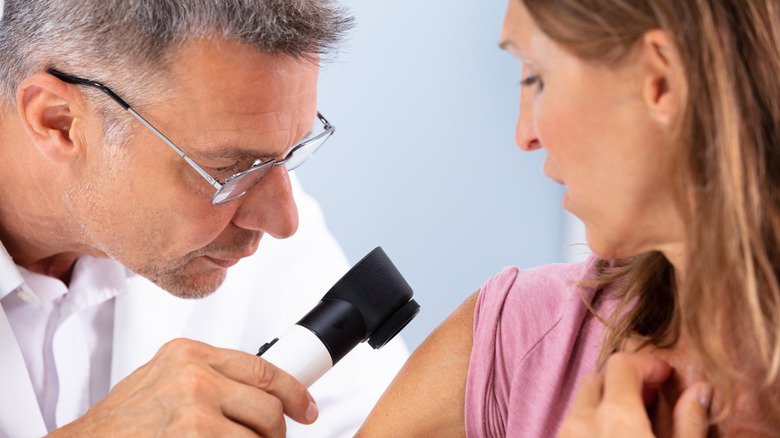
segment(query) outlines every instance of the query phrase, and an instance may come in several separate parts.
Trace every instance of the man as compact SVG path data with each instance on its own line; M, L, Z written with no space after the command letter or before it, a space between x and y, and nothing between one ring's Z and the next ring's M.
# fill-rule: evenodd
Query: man
M331 124L316 109L318 59L336 44L351 21L328 0L6 0L0 33L2 119L0 123L0 172L7 183L0 185L0 386L0 436L64 435L93 436L150 435L285 436L284 414L302 424L314 423L321 406L324 417L309 429L296 429L307 437L350 432L403 360L399 345L380 356L358 352L359 360L349 357L311 389L322 389L317 400L295 379L251 354L252 349L275 336L304 313L345 270L344 259L323 226L315 205L298 190L286 171L305 161L334 132ZM299 227L294 191L302 203L301 231L290 243L271 240L291 237ZM339 420L357 408L360 413L346 421ZM226 279L225 290L212 294Z

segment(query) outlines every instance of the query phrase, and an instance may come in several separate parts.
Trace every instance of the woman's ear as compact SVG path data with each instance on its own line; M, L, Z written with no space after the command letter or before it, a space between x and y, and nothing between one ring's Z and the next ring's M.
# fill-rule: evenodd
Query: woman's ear
M17 104L20 117L27 133L32 142L46 158L59 163L67 163L78 157L82 152L82 144L74 134L74 129L78 120L74 113L76 108L84 108L82 96L76 86L64 82L51 75L44 73L37 73L26 78L20 85L17 91Z
M668 128L674 119L682 103L685 82L682 73L682 66L675 47L666 33L659 29L654 29L645 33L641 42L640 55L642 71L642 96L652 118L654 122L663 128Z

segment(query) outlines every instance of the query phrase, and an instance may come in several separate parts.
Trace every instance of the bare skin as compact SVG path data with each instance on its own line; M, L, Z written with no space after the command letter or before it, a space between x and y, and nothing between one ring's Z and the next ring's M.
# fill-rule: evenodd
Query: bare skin
M464 406L466 378L472 345L473 315L478 293L475 293L461 304L414 352L377 404L357 434L358 437L454 437L465 436Z
M631 436L639 438L655 437L653 424L647 414L646 407L654 401L657 395L658 386L668 381L672 373L672 368L669 364L653 355L640 353L617 353L609 359L604 373L590 374L582 379L570 413L561 428L559 437L571 438L582 437L624 437L630 430ZM698 383L688 387L676 401L673 408L673 421L662 425L665 430L665 436L693 438L706 437L709 427L708 413L710 393L706 384Z
M304 386L289 375L257 357L236 351L219 349L193 341L178 339L163 346L152 361L137 370L114 387L108 396L95 405L81 418L48 435L53 438L91 436L137 437L142 436L185 436L284 437L286 429L283 413L296 421L307 424L317 419L316 405Z

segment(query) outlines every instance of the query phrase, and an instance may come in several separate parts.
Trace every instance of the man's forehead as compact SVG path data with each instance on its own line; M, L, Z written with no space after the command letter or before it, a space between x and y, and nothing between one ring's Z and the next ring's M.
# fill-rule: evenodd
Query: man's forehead
M189 43L182 49L170 68L171 86L178 89L183 100L188 100L193 104L201 105L208 102L216 108L238 105L244 106L249 111L264 111L264 107L272 107L284 100L297 100L304 98L316 97L318 66L294 60L282 55L271 55L260 52L254 48L237 42L204 40L196 43Z
M318 66L259 52L255 48L235 41L207 39L202 41L185 43L172 62L164 86L170 82L170 87L161 91L173 97L157 100L154 117L163 119L171 132L180 133L182 143L191 145L189 153L196 159L250 159L279 158L310 132L316 119L317 84Z

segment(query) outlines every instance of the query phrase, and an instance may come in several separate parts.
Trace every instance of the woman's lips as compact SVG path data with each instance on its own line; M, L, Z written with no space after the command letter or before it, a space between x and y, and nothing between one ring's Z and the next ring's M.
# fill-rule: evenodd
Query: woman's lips
M564 185L566 184L563 180L557 167L553 164L548 155L543 165L542 169L545 176L559 184Z

